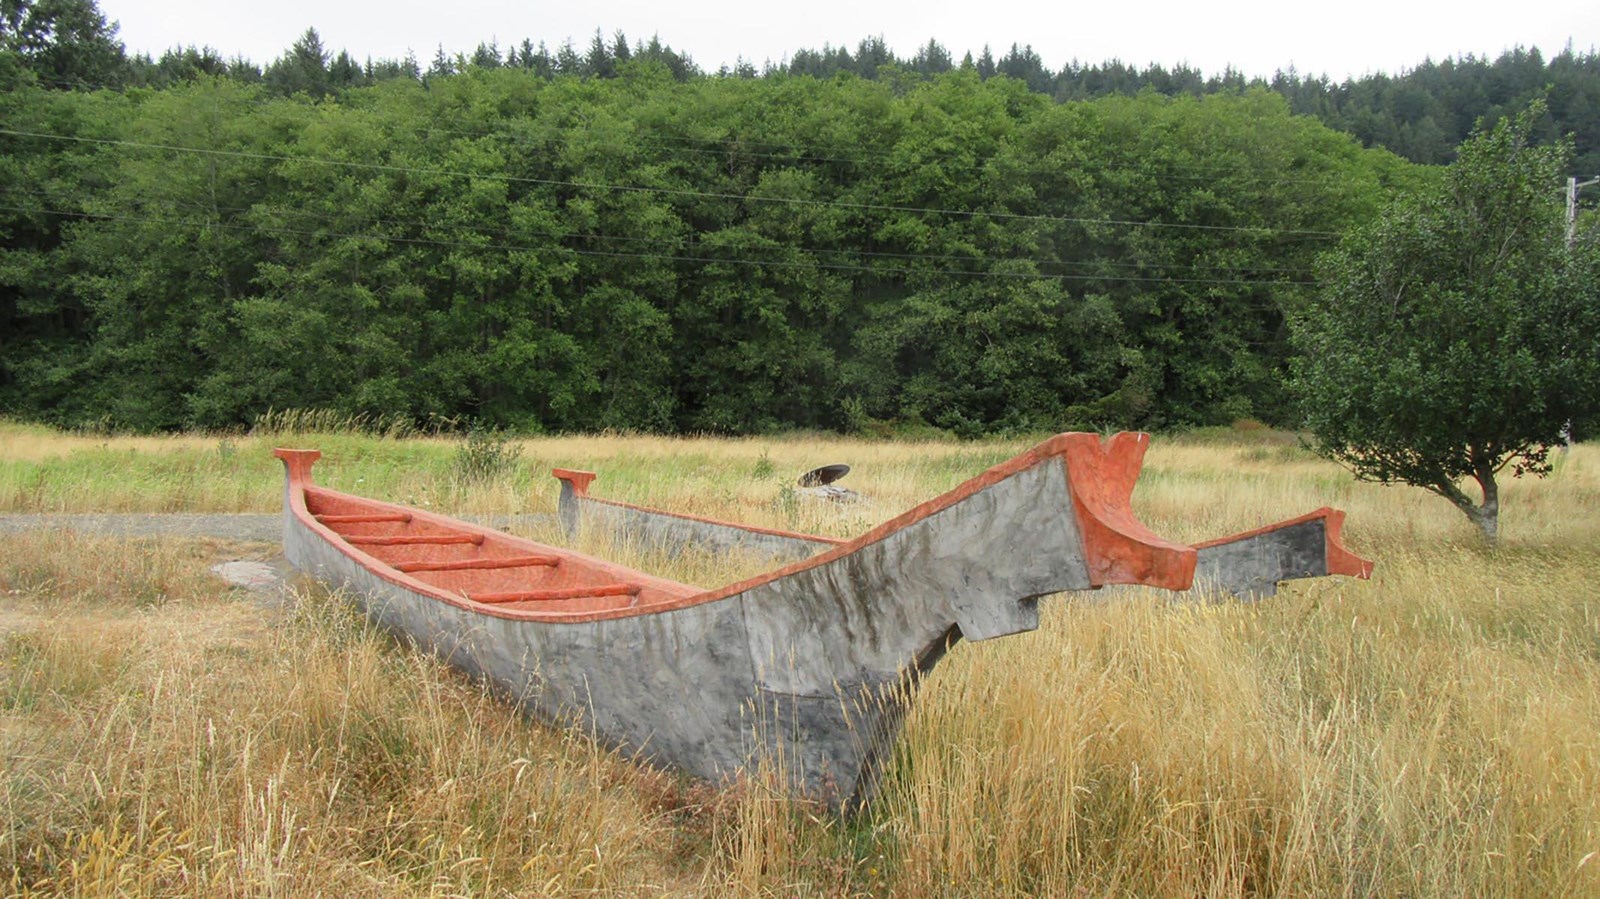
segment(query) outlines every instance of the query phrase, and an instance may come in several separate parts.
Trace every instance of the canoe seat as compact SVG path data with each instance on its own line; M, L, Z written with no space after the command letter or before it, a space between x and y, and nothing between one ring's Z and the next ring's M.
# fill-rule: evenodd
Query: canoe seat
M337 514L315 515L316 520L324 524L343 524L393 522L409 523L413 517L408 513L370 513L368 514Z
M392 546L403 545L431 545L468 544L481 545L484 541L484 536L477 534L439 534L433 535L365 536L347 536L343 538L352 545Z
M393 563L394 569L403 572L451 571L518 568L540 566L556 566L560 564L560 557L552 555L528 555L515 557L438 561L409 561Z
M474 602L492 604L531 601L551 601L610 596L637 596L641 588L636 584L620 583L565 588L492 593L478 593L462 594Z

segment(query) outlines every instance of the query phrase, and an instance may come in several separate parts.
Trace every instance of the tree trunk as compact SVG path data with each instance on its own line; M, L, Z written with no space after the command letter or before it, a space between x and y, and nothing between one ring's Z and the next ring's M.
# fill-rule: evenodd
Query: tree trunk
M1433 485L1431 489L1448 500L1466 515L1480 531L1486 544L1492 547L1497 546L1498 534L1498 515L1499 509L1498 490L1494 469L1489 466L1480 466L1474 474L1482 492L1482 503L1476 503L1453 482Z
M1498 534L1498 516L1499 508L1498 491L1494 469L1483 465L1475 474L1475 479L1479 482L1483 498L1476 521L1482 532L1486 543L1492 547L1497 544Z

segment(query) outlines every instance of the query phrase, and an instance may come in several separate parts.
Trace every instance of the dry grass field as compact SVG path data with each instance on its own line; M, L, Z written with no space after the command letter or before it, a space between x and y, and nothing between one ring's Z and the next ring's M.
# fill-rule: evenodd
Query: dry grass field
M1600 446L1575 447L1550 478L1506 487L1500 549L1483 550L1460 513L1423 491L1358 484L1279 434L1241 431L1155 439L1134 506L1156 532L1197 541L1333 504L1349 511L1348 544L1379 563L1373 580L1302 582L1259 604L1174 602L1160 591L1123 590L1048 602L1039 632L954 648L923 686L875 807L843 822L786 795L768 771L719 791L634 764L572 734L523 720L475 684L366 627L339 598L304 585L291 605L269 606L207 573L214 560L275 554L273 545L39 534L0 536L0 876L8 893L86 895L373 895L1420 896L1600 896ZM551 512L551 464L599 470L595 494L761 524L850 536L1003 460L1030 443L873 443L818 436L739 440L585 437L520 440L514 465L485 480L458 476L459 440L326 434L138 439L79 437L0 422L0 511L275 511L281 493L274 443L321 446L321 483L457 513ZM869 497L854 505L817 504L786 487L801 470L833 461L857 467L844 483ZM633 564L708 587L760 564L750 559L630 557Z

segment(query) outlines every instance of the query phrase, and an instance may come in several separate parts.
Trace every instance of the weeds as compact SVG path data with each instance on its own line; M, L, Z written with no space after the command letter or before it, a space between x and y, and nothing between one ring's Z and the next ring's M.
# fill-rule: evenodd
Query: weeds
M373 415L365 413L349 413L331 409L270 409L256 417L250 429L250 434L266 437L276 437L315 434L363 435L391 439L402 439L424 432L409 416L402 414ZM454 420L432 421L426 432L436 434L443 430L453 430Z
M452 465L452 472L457 483L466 486L485 483L513 472L521 454L521 447L511 442L501 433L474 428L470 430L456 451Z
M751 478L758 481L772 480L775 474L775 469L767 449L763 449L751 469Z

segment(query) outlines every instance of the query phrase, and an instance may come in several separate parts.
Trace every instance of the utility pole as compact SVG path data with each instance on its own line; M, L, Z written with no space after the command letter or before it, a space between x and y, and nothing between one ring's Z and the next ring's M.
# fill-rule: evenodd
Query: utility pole
M1567 184L1566 231L1566 245L1569 251L1573 248L1576 238L1577 202L1578 191L1583 187L1600 184L1600 176L1580 183L1575 176L1570 176ZM1570 448L1572 440L1571 422L1569 420L1562 430L1562 439L1561 454L1566 454Z
M1575 242L1576 236L1577 198L1579 189L1600 183L1600 176L1580 183L1575 176L1569 177L1567 186L1566 239L1569 250Z

